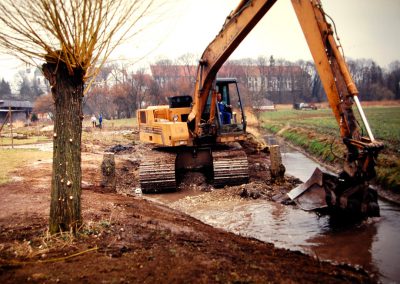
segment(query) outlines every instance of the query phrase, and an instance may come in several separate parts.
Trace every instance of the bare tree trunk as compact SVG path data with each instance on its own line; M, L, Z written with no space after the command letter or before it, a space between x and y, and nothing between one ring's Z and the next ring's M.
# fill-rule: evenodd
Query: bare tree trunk
M53 149L53 167L51 191L51 201L50 210L49 229L52 234L62 231L67 231L71 230L75 232L82 222L81 211L81 141L82 121L83 117L82 112L82 102L84 86L83 81L83 71L75 68L73 76L69 73L64 63L60 62L58 64L52 63L44 64L42 68L45 76L49 80L55 105L56 113L54 122Z

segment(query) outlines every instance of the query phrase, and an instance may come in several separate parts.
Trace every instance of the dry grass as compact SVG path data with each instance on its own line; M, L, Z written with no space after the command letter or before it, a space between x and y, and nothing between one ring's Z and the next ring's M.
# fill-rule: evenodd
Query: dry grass
M92 221L88 221L80 228L75 235L72 231L66 232L61 232L53 235L47 230L31 238L30 240L16 241L10 244L0 244L0 253L6 255L13 255L14 260L9 263L0 263L0 264L17 265L33 263L37 261L42 262L55 262L62 261L97 249L99 248L95 247L83 250L79 244L82 240L89 237L93 238L97 238L110 229L111 223L111 215L108 220ZM74 254L68 253L61 257L49 257L54 252L58 252L60 251L74 251Z
M89 145L91 144L105 147L120 144L124 145L134 143L134 140L128 132L127 133L119 131L112 131L95 129L94 131L86 131L82 133L82 145Z

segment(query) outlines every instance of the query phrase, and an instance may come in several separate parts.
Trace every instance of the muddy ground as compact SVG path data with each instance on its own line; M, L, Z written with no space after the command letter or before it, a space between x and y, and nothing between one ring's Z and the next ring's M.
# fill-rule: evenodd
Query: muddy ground
M221 283L234 282L238 283L253 282L257 283L274 282L300 283L305 282L336 283L376 282L365 272L346 265L336 266L297 252L276 248L272 245L254 239L242 237L216 229L165 205L152 202L134 193L138 185L137 172L140 159L150 148L138 143L130 148L116 153L117 177L117 193L111 193L101 187L100 166L103 152L109 147L98 145L84 145L82 157L83 178L82 207L84 224L76 238L68 233L56 236L48 236L47 229L50 195L51 161L39 161L16 170L13 174L17 178L11 183L0 186L1 201L0 210L0 283L20 283L24 282L41 283L65 282L84 283L159 283ZM267 170L269 162L267 153L250 151L251 177L250 184L216 190L198 173L187 174L179 186L179 191L212 191L208 198L219 195L229 198L264 198L277 201L299 181L290 177L278 182L272 182Z

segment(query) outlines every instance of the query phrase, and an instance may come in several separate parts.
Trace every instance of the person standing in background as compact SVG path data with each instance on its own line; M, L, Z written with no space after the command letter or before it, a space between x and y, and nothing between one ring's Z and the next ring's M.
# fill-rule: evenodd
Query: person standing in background
M93 114L91 118L92 126L94 129L96 126L96 122L97 120L95 115Z
M102 123L103 119L102 114L100 114L99 119L99 126L100 130L102 127Z

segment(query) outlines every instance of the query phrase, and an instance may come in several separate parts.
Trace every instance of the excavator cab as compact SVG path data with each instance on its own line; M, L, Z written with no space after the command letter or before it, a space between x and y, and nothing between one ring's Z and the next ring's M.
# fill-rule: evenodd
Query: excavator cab
M243 106L240 95L239 90L236 79L230 78L224 79L218 79L217 81L216 88L217 94L220 94L220 101L218 101L218 96L217 99L216 110L217 116L216 116L218 124L219 134L229 134L233 132L244 133L246 128L246 122L244 114Z
M212 124L216 126L216 130L217 142L226 142L243 140L246 129L246 121L243 106L236 78L218 78L215 83L215 96L213 96L211 91L206 103L206 105L202 114L202 120L211 122ZM215 98L215 111L210 111L212 107L212 102Z

